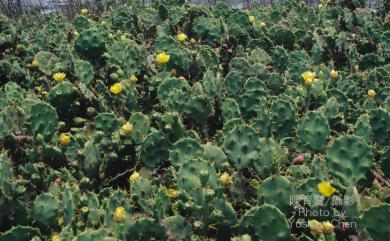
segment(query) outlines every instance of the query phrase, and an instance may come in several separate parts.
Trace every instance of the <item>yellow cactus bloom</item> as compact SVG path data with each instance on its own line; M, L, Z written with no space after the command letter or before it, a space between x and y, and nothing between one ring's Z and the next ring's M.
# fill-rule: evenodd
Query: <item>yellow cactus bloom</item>
M133 125L130 123L128 122L124 124L121 128L122 132L127 135L131 134L133 130Z
M316 73L314 72L307 71L303 73L302 72L301 76L304 80L306 86L311 87L314 79L316 77Z
M174 189L170 188L168 188L167 191L167 195L171 198L173 199L177 197L178 193L178 191Z
M373 98L377 95L375 90L371 89L369 90L368 91L368 96L369 98Z
M337 189L333 187L330 183L331 182L327 182L324 181L320 182L317 186L318 190L323 196L328 197L332 196L333 194L336 190Z
M323 232L323 228L322 224L318 221L313 219L314 220L309 220L308 224L310 229L311 234L315 235L313 236L317 236L319 235Z
M66 74L62 72L58 72L53 75L53 79L58 82L60 82L64 80L66 76Z
M63 132L60 136L60 143L65 146L69 145L71 141L71 140L70 136L64 133Z
M81 9L81 14L85 15L89 13L89 10L85 8L83 9Z
M135 83L139 80L138 79L135 75L131 75L130 79L129 80L130 83Z
M261 21L259 25L261 29L262 28L265 28L266 26L266 22L262 21Z
M330 73L330 77L334 79L336 79L338 76L338 71L334 70L333 69Z
M58 226L62 226L64 223L64 217L61 217L57 219Z
M159 54L158 54L156 58L156 61L160 64L167 64L169 62L170 56L171 55L169 55L164 52Z
M316 78L316 73L314 72L307 71L303 73L302 72L301 76L305 81L308 80L314 80L315 76Z
M123 41L127 39L127 36L123 34L123 35L120 36L120 40L122 40Z
M196 42L197 42L195 38L191 38L190 41L191 44L196 44Z
M335 228L331 222L327 221L326 221L322 223L322 229L325 234L329 234L334 232L334 228Z
M141 175L136 171L134 172L133 172L129 179L130 181L130 183L134 183L137 182Z
M89 208L85 206L81 208L81 212L84 213L88 213L89 212Z
M31 65L33 68L37 68L39 66L39 62L38 61L34 59L31 64Z
M220 175L219 180L218 180L221 185L226 186L231 185L233 182L232 177L226 172L224 172L224 173Z
M255 17L252 15L250 16L249 17L249 22L252 23L255 21Z
M178 41L183 42L187 39L187 35L183 33L181 33L177 35L177 37Z
M110 91L111 93L116 95L122 92L124 88L122 84L118 82L119 83L116 83L110 87Z
M51 241L60 241L61 240L59 236L57 235L53 235L51 239Z
M117 207L114 211L113 216L113 220L118 223L123 223L125 221L126 217L126 212L124 208L125 207Z

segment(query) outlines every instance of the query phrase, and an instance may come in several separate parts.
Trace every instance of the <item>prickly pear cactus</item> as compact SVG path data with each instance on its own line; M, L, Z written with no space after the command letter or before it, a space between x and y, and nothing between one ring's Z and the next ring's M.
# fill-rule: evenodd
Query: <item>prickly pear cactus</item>
M290 229L289 224L285 216L279 209L274 206L266 204L259 207L255 207L246 212L243 217L240 223L240 228L244 230L244 231L249 230L253 231L255 235L259 238L266 240L275 241L279 240L282 241L286 241L290 240Z
M224 138L224 142L223 143L225 152L228 154L229 160L236 168L240 169L244 168L255 161L258 157L259 153L259 138L255 130L248 126L237 126L230 131Z
M341 183L347 187L355 186L358 181L365 177L366 174L373 163L372 154L372 150L364 140L363 138L351 135L344 135L330 142L326 152L327 156L327 165L331 174L338 179Z
M330 134L330 130L329 125L327 120L321 113L317 112L309 112L300 120L298 129L300 138L313 150L317 151L322 150L327 141Z
M258 198L260 203L271 203L284 212L288 211L290 203L290 199L294 194L294 190L289 180L285 177L275 175L277 176L271 176L267 178L261 183L260 188L258 192Z
M55 226L56 224L56 219L58 216L60 207L60 203L57 199L56 197L49 193L42 193L35 199L32 212L33 217L35 218L40 225L47 226Z
M45 103L37 103L31 107L31 121L30 128L35 137L36 136L40 135L47 140L48 140L52 137L56 130L58 126L58 119L56 110L50 105Z
M96 30L90 29L82 32L75 41L74 43L74 47L76 51L80 56L91 59L100 57L104 52L105 50L105 42L102 35Z
M374 241L383 241L387 240L390 236L390 231L388 226L386 225L381 225L390 222L390 205L388 204L382 204L380 205L371 207L366 211L364 212L363 221L363 222Z

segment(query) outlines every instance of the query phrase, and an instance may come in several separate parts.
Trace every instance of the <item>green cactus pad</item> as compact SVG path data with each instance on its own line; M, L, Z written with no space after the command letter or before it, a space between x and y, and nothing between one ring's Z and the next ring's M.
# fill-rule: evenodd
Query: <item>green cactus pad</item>
M355 186L357 182L363 178L371 166L373 162L371 149L365 141L360 137L355 136L351 135L344 135L330 142L326 152L327 156L327 165L331 174L337 178L344 186L348 187Z
M163 162L163 161L168 159L169 153L170 143L166 136L161 132L159 131L153 131L147 136L145 140L142 144L141 146L141 150L140 159L142 163L148 167L152 168L156 167Z
M240 169L244 168L255 161L259 156L259 138L256 132L252 127L246 126L237 126L229 132L225 137L223 143L225 151L228 154L229 160L236 168Z
M314 111L306 114L299 122L299 135L302 140L313 150L317 151L322 150L327 141L330 134L330 130L328 122L326 118L319 112Z
M201 144L197 141L195 139L189 138L183 138L175 143L172 148L172 149L169 154L169 159L172 164L177 167L179 167L188 160L189 160L201 155L203 153L203 149Z
M294 195L294 190L290 182L286 177L282 176L273 175L265 179L261 184L260 188L258 192L258 199L260 203L268 203L274 205L282 211L287 212L289 208L290 201L290 197Z
M291 134L295 127L296 123L296 114L294 109L290 102L286 100L281 99L277 99L273 104L271 108L272 116L272 133L275 137L282 138L291 135Z
M58 218L59 211L60 207L60 203L52 194L48 193L43 193L36 197L36 198L34 202L32 213L32 215L37 221L40 225L45 226L55 226L56 224L56 218Z
M48 140L52 137L56 130L58 126L58 119L56 111L51 105L44 103L36 103L38 104L34 104L31 108L31 121L30 128L35 137L39 134L43 136L46 140Z
M380 204L382 205L374 206L370 207L368 210L364 212L363 219L363 223L364 225L367 229L371 237L374 241L386 241L390 239L390 227L384 224L386 224L390 223L390 204Z

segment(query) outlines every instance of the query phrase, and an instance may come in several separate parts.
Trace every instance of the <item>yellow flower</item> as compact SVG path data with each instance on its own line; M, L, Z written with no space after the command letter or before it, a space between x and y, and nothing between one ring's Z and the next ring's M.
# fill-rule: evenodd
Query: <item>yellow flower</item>
M137 181L140 177L140 172L139 174L136 170L135 172L133 172L129 179L130 181L130 183L134 183L137 182Z
M66 76L66 74L62 72L58 72L53 75L53 79L58 82L60 82L64 80Z
M322 228L324 233L327 234L333 233L334 229L334 227L331 222L327 221L322 223Z
M165 64L169 62L170 56L171 55L169 55L164 52L159 54L158 54L156 58L156 61L160 64Z
M85 15L89 13L88 9L84 8L85 9L81 9L81 14Z
M39 66L39 62L38 61L34 59L31 64L31 65L33 68L37 68Z
M170 188L168 188L167 191L167 195L171 198L173 199L177 197L178 193L177 190Z
M197 42L195 38L191 38L190 41L191 44L195 44Z
M224 172L219 178L219 183L224 186L227 186L232 184L233 182L232 177L226 172Z
M114 221L118 223L123 223L125 221L126 217L126 213L124 207L118 207L114 210L113 219Z
M333 69L330 73L331 78L336 79L338 76L338 71L334 70Z
M261 21L259 25L260 25L260 28L265 28L266 26L266 22L262 21Z
M370 89L369 91L368 89L368 94L369 98L374 98L376 95L376 91L372 89Z
M105 21L101 21L101 25L104 26L108 25L107 24Z
M51 241L60 241L60 237L57 235L53 235L51 239Z
M130 79L129 80L130 83L135 83L139 80L138 79L135 75L131 75Z
M121 93L124 88L122 84L118 82L119 83L116 83L110 87L110 91L111 93L116 95L120 93Z
M73 38L75 38L79 36L79 33L77 31L73 31L72 34Z
M310 229L310 231L314 236L318 236L319 235L323 232L323 228L322 224L318 221L313 219L314 220L309 220L308 224Z
M316 73L314 72L307 71L303 73L302 72L301 77L304 79L305 83L306 86L311 87L312 85L312 83L315 77L316 77Z
M177 37L178 41L183 42L187 39L187 35L183 33L181 33L177 35Z
M316 73L314 72L307 71L303 73L302 72L301 76L305 81L310 79L312 80L316 77Z
M63 132L60 136L60 143L65 146L69 145L71 141L71 140L70 136L64 133Z
M359 71L359 67L360 68L358 64L357 64L353 67L355 67L355 71Z
M328 197L332 196L333 194L336 190L337 189L332 186L331 186L330 182L327 182L324 181L320 182L317 186L318 190L323 196Z
M126 34L125 36L124 34L120 36L120 40L124 41L125 40L127 39Z
M133 125L130 123L128 122L122 126L121 129L124 134L128 135L132 133L133 129Z
M255 21L255 17L252 15L250 16L249 17L249 22L252 23Z
M84 213L88 213L89 212L89 208L85 206L81 208L81 212Z
M59 217L57 221L59 226L62 226L64 223L64 217L60 217L60 219Z

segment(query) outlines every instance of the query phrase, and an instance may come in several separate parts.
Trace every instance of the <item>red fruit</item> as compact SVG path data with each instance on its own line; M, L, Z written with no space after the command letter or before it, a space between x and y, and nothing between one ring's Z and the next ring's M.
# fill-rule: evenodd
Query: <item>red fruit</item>
M302 154L298 154L294 159L294 164L298 165L302 165L304 161L304 156Z

